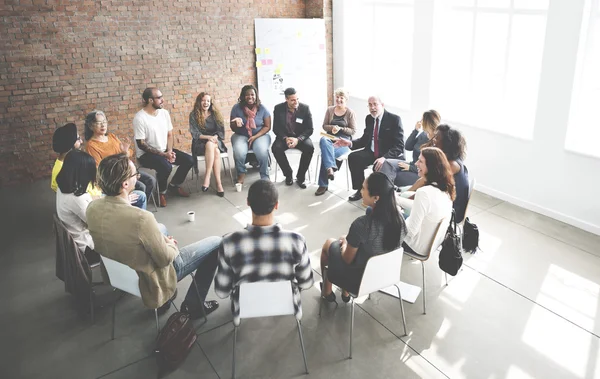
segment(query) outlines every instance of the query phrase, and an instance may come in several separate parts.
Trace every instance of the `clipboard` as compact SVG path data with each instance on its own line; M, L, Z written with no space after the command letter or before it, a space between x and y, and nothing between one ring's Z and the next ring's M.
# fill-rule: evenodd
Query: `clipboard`
M339 140L338 139L338 137L332 135L325 132L326 131L322 131L321 130L320 135L333 141Z

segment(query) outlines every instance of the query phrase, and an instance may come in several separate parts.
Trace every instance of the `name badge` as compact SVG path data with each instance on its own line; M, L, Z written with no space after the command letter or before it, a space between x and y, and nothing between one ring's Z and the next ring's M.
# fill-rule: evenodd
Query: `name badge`
M296 118L296 123L302 123L303 121L303 119L301 118Z

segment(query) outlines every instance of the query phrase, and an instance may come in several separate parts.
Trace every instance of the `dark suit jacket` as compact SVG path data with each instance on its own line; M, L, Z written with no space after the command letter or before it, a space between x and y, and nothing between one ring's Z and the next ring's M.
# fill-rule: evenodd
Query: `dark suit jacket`
M296 137L300 141L310 138L313 132L313 125L312 116L308 105L301 103L299 104L294 121L296 134L295 136L289 133L286 126L287 118L287 103L285 102L275 106L273 114L273 130L277 138L282 139L286 137ZM295 122L299 119L303 120L301 123Z
M404 143L402 123L400 117L384 110L383 116L380 121L379 130L379 154L387 159L404 159ZM359 139L353 140L351 149L354 150L361 148L371 151L371 142L373 135L375 119L371 115L367 115L365 119L365 129L363 135Z

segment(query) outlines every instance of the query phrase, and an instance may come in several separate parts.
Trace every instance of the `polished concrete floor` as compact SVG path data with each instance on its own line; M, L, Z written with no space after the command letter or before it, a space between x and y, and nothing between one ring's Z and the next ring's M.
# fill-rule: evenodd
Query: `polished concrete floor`
M444 287L436 256L426 262L428 314L424 315L420 296L414 304L405 303L408 334L404 338L397 299L380 292L356 305L353 360L348 360L350 307L340 302L340 307L326 306L319 319L317 286L303 293L303 332L311 378L600 378L600 237L475 192L468 213L481 230L480 253L465 256L463 270ZM109 305L97 310L95 324L79 318L61 281L55 277L55 256L52 220L54 197L47 181L0 190L2 247L0 257L0 378L156 378L156 365L152 352L155 330L153 312L143 308L141 301L128 295L117 304L116 340L110 340L111 314ZM307 239L316 281L320 281L318 256L323 240L346 233L352 220L365 211L358 204L348 203L344 169L324 196L314 197L315 185L305 190L285 186L279 174L280 208L276 216L285 227L302 233ZM238 378L281 378L304 377L302 357L293 317L243 320L238 337ZM168 206L154 214L183 245L210 235L219 235L242 228L251 218L246 203L247 186L237 194L225 175L226 198L218 198L213 189L206 193L197 192L195 180L187 180L194 192L189 199L170 198ZM198 321L198 342L183 365L167 378L230 378L233 327L227 299L205 325ZM404 260L402 273L405 283L421 284L421 267L417 261ZM190 279L179 284L179 306ZM187 222L186 211L196 210L196 222ZM247 184L259 177L256 171L250 171ZM110 291L101 299L110 300Z

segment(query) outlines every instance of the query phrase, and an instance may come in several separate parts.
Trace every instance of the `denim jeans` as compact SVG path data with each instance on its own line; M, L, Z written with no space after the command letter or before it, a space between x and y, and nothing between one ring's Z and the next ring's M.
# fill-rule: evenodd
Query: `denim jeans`
M136 181L135 189L141 191L145 193L147 198L150 198L157 183L156 178L153 176L143 171L139 171L140 175L140 179Z
M141 191L137 190L135 190L131 193L138 195L138 198L136 202L132 203L133 206L146 210L147 206L147 198L145 193Z
M349 147L345 146L339 147L334 147L332 141L327 138L323 137L320 139L321 161L320 171L319 174L318 185L321 187L328 187L327 168L337 168L338 167L335 161L337 158L351 151Z
M258 160L260 168L260 175L261 179L269 180L269 149L271 142L271 136L267 133L254 140L250 149L252 149ZM245 161L249 149L248 144L248 137L243 135L234 133L231 138L232 145L235 164L238 175L246 173Z
M200 297L199 299L193 282L192 282L186 294L185 300L190 310L198 310L203 305L215 274L218 261L218 252L222 239L221 237L211 236L191 244L179 249L179 255L174 259L173 263L177 276L177 280L180 281L191 273L195 271L195 279ZM162 224L158 224L159 228L164 235L168 235L166 227Z

